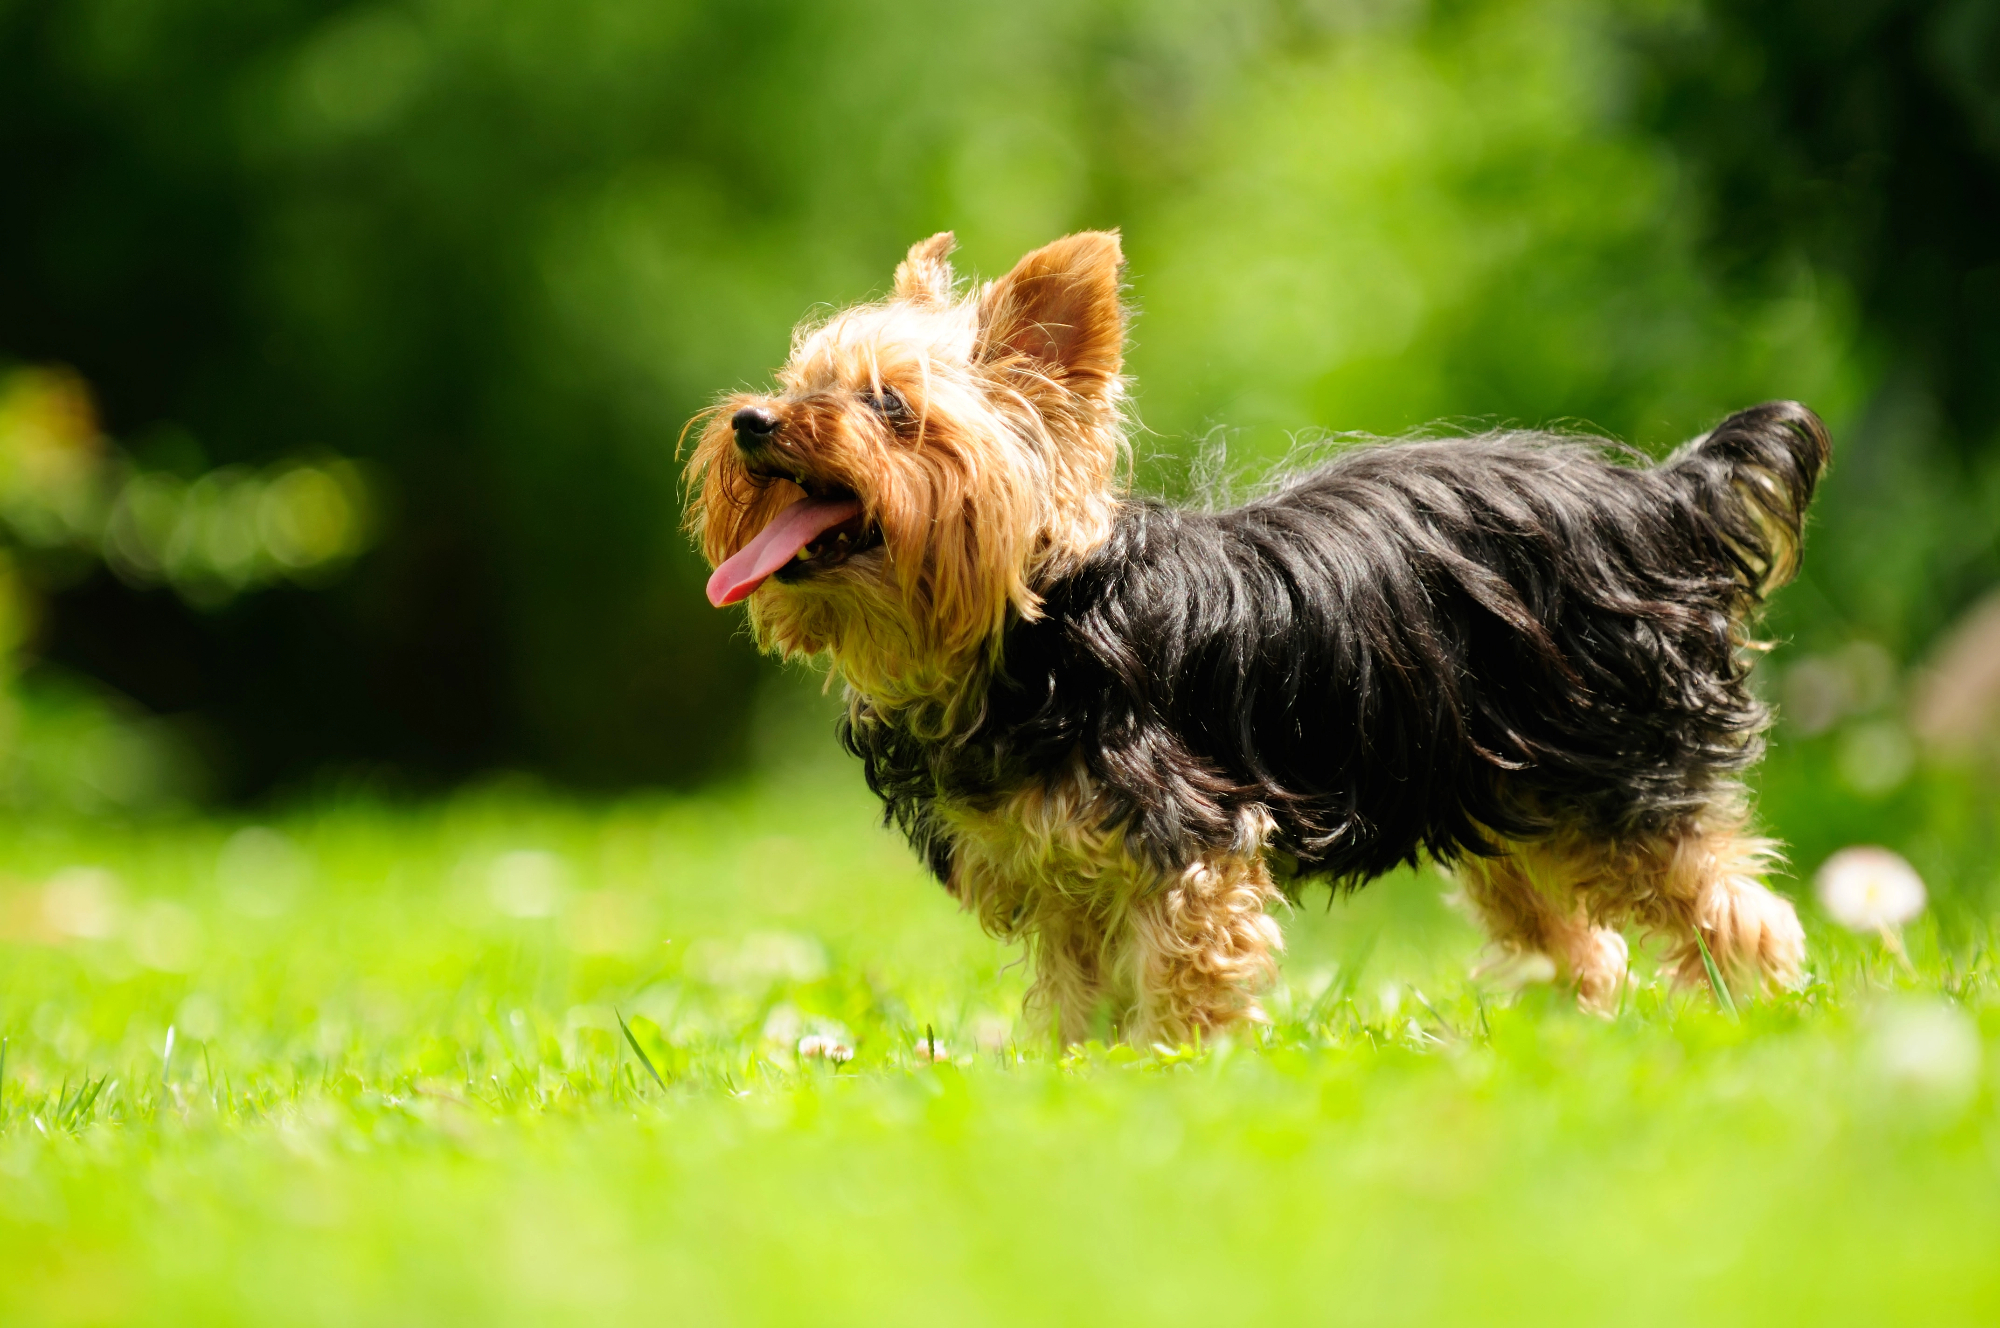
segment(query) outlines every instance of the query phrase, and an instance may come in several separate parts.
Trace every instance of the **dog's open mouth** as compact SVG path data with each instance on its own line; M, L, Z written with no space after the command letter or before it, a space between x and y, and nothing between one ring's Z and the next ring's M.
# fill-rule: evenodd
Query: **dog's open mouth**
M860 499L849 490L802 482L806 495L774 516L750 542L716 568L706 587L712 605L720 607L741 601L774 575L782 582L793 582L839 565L855 555L882 543L879 529L868 523Z
M853 556L882 543L879 528L867 522L864 514L857 509L854 515L826 529L798 550L774 575L781 582L796 581L814 572L837 566ZM850 496L846 500L858 508L860 502Z

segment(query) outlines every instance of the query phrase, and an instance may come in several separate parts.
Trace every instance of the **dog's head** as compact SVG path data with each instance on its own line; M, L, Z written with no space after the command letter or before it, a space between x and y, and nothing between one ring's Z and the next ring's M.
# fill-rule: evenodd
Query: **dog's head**
M825 655L859 689L882 704L951 703L962 683L993 648L1010 612L1033 616L1039 587L1107 536L1124 440L1119 418L1124 320L1118 297L1122 258L1116 234L1086 231L1027 254L1007 276L961 295L948 260L954 238L947 232L915 245L897 269L890 297L800 327L774 393L730 395L707 414L689 468L688 523L715 569L707 591L717 607L746 600L759 645L787 655Z

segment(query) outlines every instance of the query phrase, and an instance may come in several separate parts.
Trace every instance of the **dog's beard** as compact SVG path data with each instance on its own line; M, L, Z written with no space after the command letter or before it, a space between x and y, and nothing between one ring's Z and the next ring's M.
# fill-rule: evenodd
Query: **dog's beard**
M999 638L998 631L958 644L944 638L937 618L913 607L902 586L884 568L885 555L879 550L856 557L845 567L798 584L771 582L749 600L751 628L760 649L789 658L813 658L826 665L829 685L837 678L867 697L880 709L898 712L908 727L940 739L964 727L968 699L982 691Z

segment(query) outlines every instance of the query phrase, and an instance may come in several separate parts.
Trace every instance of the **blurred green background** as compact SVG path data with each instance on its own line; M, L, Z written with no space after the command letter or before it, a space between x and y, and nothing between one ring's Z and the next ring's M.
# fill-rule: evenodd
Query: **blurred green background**
M952 227L967 267L993 276L1027 249L1076 227L1122 227L1130 260L1141 484L1181 492L1205 453L1254 471L1302 434L1501 422L1579 422L1658 450L1749 402L1793 395L1827 415L1838 441L1802 584L1782 597L1774 630L1788 644L1767 679L1798 715L1799 794L1835 820L1917 794L1926 728L1962 735L2000 706L1970 660L1926 712L1924 668L2000 570L2000 3L1926 0L1275 0L1223 5L1025 0L1006 5L588 0L0 0L0 355L16 367L0 395L7 561L9 796L126 807L356 785L416 790L507 769L582 788L685 785L745 768L791 687L701 597L702 570L678 529L676 435L716 393L764 380L802 313L878 293L907 243Z
M2000 335L2000 0L1016 0L1006 6L644 0L0 0L0 1322L36 1325L822 1323L1994 1323L2000 1300ZM1138 484L1173 496L1270 466L1301 440L1501 423L1586 425L1658 452L1750 402L1791 395L1822 410L1837 438L1799 583L1779 595L1755 682L1782 710L1756 790L1810 938L1810 981L1733 1009L1665 989L1647 958L1617 1019L1583 1018L1561 991L1469 976L1480 942L1429 871L1288 912L1271 1026L1198 1048L1052 1047L1016 1019L1027 975L922 875L835 747L815 680L756 658L679 530L677 435L717 393L766 380L800 315L880 292L909 242L949 227L983 276L1068 229L1119 226L1130 258ZM1804 887L1832 850L1861 842L1907 855L1934 905L1903 932L1851 934Z

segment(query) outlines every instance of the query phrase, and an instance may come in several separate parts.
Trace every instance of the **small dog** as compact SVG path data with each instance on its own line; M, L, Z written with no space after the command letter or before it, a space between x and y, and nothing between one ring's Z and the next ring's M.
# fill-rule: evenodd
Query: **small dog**
M718 607L743 601L763 649L826 660L848 688L842 735L896 824L947 889L995 935L1024 940L1033 962L1030 1010L1073 1041L1107 1025L1131 1040L1177 1042L1263 1016L1256 1001L1282 943L1271 909L1314 877L1346 889L1426 856L1448 867L1501 951L1548 955L1591 1009L1613 1009L1628 972L1624 923L1665 941L1678 980L1703 981L1705 948L1726 975L1786 985L1798 980L1804 939L1792 906L1761 883L1776 846L1751 834L1741 772L1759 758L1769 712L1746 688L1747 620L1796 569L1804 515L1830 447L1820 419L1793 402L1741 411L1655 466L1602 442L1524 431L1354 447L1230 511L1184 510L1124 494L1122 253L1116 233L1076 233L1029 254L1006 277L961 294L944 233L911 248L888 297L800 327L774 394L729 396L706 416L689 469L689 525L715 569L707 594Z

